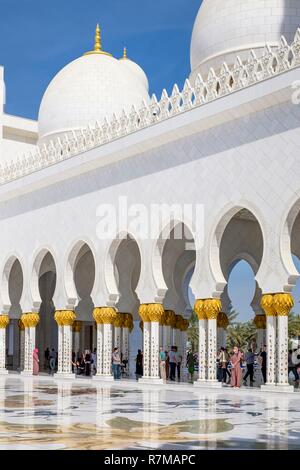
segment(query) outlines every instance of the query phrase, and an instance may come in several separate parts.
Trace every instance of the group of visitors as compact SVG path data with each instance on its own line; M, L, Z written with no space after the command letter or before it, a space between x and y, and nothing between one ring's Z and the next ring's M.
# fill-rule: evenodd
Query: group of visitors
M180 381L181 377L181 371L182 357L178 351L178 346L172 346L169 351L165 350L162 346L160 349L159 356L159 365L160 377L165 383L168 379L172 381ZM143 377L143 353L139 348L136 358L136 380Z
M97 351L95 347L92 353L90 350L85 350L83 354L77 353L77 357L74 351L72 353L72 372L78 375L83 375L88 377L96 374L97 370Z
M266 367L267 359L266 346L263 347L257 355L250 347L245 354L238 346L235 346L230 355L225 347L221 347L217 357L218 367L218 380L225 384L229 384L234 388L240 388L242 380L245 386L247 383L248 376L250 381L250 386L253 386L254 381L254 366L256 358L260 365L263 383L266 383ZM243 378L243 367L244 363L246 367L246 372Z

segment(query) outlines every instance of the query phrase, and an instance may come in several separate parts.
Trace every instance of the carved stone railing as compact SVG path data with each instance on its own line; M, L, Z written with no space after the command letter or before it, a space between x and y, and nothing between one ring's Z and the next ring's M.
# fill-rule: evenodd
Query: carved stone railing
M300 65L300 27L295 34L294 41L289 45L283 35L277 47L272 49L267 45L259 59L254 51L250 52L247 62L243 63L238 56L231 70L224 62L217 76L212 67L205 82L199 73L193 87L187 78L181 93L176 84L170 97L164 89L159 102L154 94L149 104L143 102L140 109L132 108L128 115L124 110L118 120L115 114L109 122L106 118L102 124L96 123L94 128L88 127L79 131L76 131L50 142L46 145L38 146L36 153L31 153L15 160L8 164L0 165L0 185L2 185L79 154L156 124L167 119L203 105L224 96L275 76Z

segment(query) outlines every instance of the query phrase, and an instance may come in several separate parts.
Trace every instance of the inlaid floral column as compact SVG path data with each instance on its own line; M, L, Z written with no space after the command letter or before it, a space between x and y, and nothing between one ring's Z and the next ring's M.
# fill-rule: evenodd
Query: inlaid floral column
M64 310L60 311L56 311L54 317L58 325L58 370L54 377L58 378L74 378L74 374L72 372L72 329L76 316L75 312L70 310Z
M73 326L73 334L74 344L73 349L75 353L76 356L79 351L80 351L80 335L82 328L82 322L80 321L74 321Z
M114 323L114 347L116 347L119 349L119 353L121 354L122 334L122 330L124 318L122 314L117 314Z
M128 361L128 371L129 373L129 334L133 329L133 318L131 314L127 313L125 314L124 315L123 323L122 336L122 348L123 360L124 360Z
M95 308L93 312L93 316L97 325L97 367L96 365L97 370L96 375L92 377L95 380L101 378L103 375L103 347L104 343L103 332L104 328L103 323L101 311L101 308Z
M226 314L227 313L222 312L218 315L217 324L217 350L218 350L222 347L226 348L227 338L227 333L226 331L229 324L228 318Z
M206 382L207 376L207 318L206 313L204 309L204 300L199 299L195 303L194 310L198 317L199 339L198 353L199 369L199 373L198 382L203 383L201 382Z
M100 307L94 309L93 314L95 320L97 324L97 374L93 378L93 380L108 381L113 381L112 368L113 333L113 330L117 315L115 308L109 307Z
M267 383L261 387L274 387L276 383L276 311L274 307L274 296L271 294L263 295L261 302L261 306L264 311L266 315L266 334L267 356Z
M288 378L288 316L291 309L294 305L294 303L292 295L288 293L279 293L274 295L274 309L276 313L277 317L277 380L277 385L281 390L288 391L294 388L289 385Z
M21 320L25 328L24 339L24 369L20 374L27 375L33 375L33 352L35 348L36 334L36 327L39 322L40 318L38 313L26 313L21 316Z
M175 318L175 313L171 310L165 310L165 323L163 327L163 336L164 344L163 346L165 351L170 351L172 344L172 328L174 324Z
M208 321L208 348L207 371L207 380L212 383L212 385L221 385L221 383L217 381L217 324L217 319L219 314L221 310L221 301L218 299L207 299L204 303L204 308Z
M9 324L9 316L7 315L2 314L1 316L0 314L0 375L4 375L8 374L8 372L6 368L6 329Z
M21 319L18 320L19 332L19 354L20 352L19 361L19 369L21 372L24 368L24 362L25 342L25 327Z
M139 314L142 320L143 342L143 379L148 379L150 376L150 365L151 361L150 356L151 352L150 351L150 344L151 326L150 319L148 313L148 304L141 304L139 310Z
M266 343L266 315L262 314L257 314L254 319L253 321L255 326L256 326L257 331L256 340L258 352L263 348Z
M148 331L150 334L148 350L148 355L150 352L150 359L149 364L150 374L147 376L144 375L142 379L140 379L141 383L148 383L159 384L164 382L160 379L159 370L159 327L161 319L164 314L164 309L162 304L146 304L140 306L140 314L142 318L144 317L144 336L147 323L145 319L149 319L151 326Z
M196 301L195 306L195 310L198 316L199 322L199 356L203 356L199 360L199 369L203 369L201 373L199 370L199 380L193 384L196 386L222 387L221 383L217 381L217 321L222 305L220 299L210 298L212 299L202 299ZM203 347L203 344L206 340L206 348ZM204 322L207 318L207 324Z

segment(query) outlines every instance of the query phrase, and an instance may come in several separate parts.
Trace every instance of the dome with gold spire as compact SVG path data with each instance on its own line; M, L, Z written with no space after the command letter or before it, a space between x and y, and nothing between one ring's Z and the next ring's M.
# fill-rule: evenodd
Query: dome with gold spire
M39 127L39 142L44 143L69 132L85 128L89 125L93 126L97 121L100 125L105 118L111 119L114 113L118 118L124 110L129 113L133 105L139 109L143 100L149 101L148 86L148 80L141 68L130 60L118 60L102 49L99 24L97 24L94 49L86 53L66 66L53 78L44 95L40 106L38 123Z

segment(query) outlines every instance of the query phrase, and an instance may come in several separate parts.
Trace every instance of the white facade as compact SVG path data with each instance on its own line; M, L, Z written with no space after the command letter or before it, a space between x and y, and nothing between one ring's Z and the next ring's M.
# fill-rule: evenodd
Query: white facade
M240 259L248 260L253 269L260 294L290 293L298 277L290 254L300 255L296 229L300 222L300 165L298 156L300 144L300 107L293 98L292 84L300 78L300 33L289 44L278 36L276 29L277 48L260 50L261 59L252 55L247 63L236 62L232 72L220 60L219 75L211 71L205 84L198 75L192 88L188 80L181 94L176 85L170 98L164 92L160 103L153 97L150 104L145 102L138 106L129 89L124 102L114 93L115 103L101 91L94 107L90 96L78 91L85 67L96 88L99 55L92 55L79 59L66 67L50 85L42 103L39 126L41 142L45 136L59 135L60 139L35 148L35 153L16 162L15 150L20 143L22 150L30 149L37 142L37 124L2 114L0 120L2 127L0 182L0 285L2 313L18 320L22 313L41 312L36 336L40 349L57 344L57 326L53 319L54 311L75 311L78 320L85 323L81 337L82 349L96 347L89 339L96 331L92 312L95 307L116 308L120 313L132 313L135 327L128 342L143 348L138 324L140 304L163 304L164 308L183 315L191 309L183 287L187 273L194 268L191 286L196 299L222 298L232 266ZM198 226L189 216L172 219L169 232L183 224L188 230L183 240L141 237L137 224L127 227L124 221L105 239L99 238L100 208L106 203L124 215L124 207L119 211L120 197L125 197L128 208L139 202L150 212L152 203L200 205L203 218ZM202 373L201 381L215 381L213 367L217 337L215 319L210 319L207 341L209 373ZM196 34L199 22L199 15L193 35L192 52L196 69L207 52L198 49ZM103 112L119 103L118 116L103 124ZM152 332L157 352L159 331L157 321L151 320L145 329ZM293 14L279 8L277 12L283 22ZM254 9L260 25L267 12ZM239 12L240 1L230 0L233 10ZM129 344L130 367L133 374L134 356ZM100 61L114 63L115 59L100 54ZM258 37L256 41L246 41L261 44L270 36ZM202 8L210 23L208 2ZM67 88L73 73L76 78L74 87ZM4 136L10 120L11 138ZM221 50L206 46L210 55ZM141 96L148 92L141 80ZM244 47L237 32L234 41ZM279 363L284 370L286 359L281 357ZM209 0L209 5L218 6L218 0ZM110 88L105 80L98 87ZM117 239L120 233L129 237L122 240ZM209 350L211 336L214 351ZM239 21L235 14L229 21ZM22 134L22 143L15 137ZM154 375L157 380L156 358ZM111 330L106 326L111 341ZM285 377L279 383L286 385ZM11 165L3 166L10 159Z

